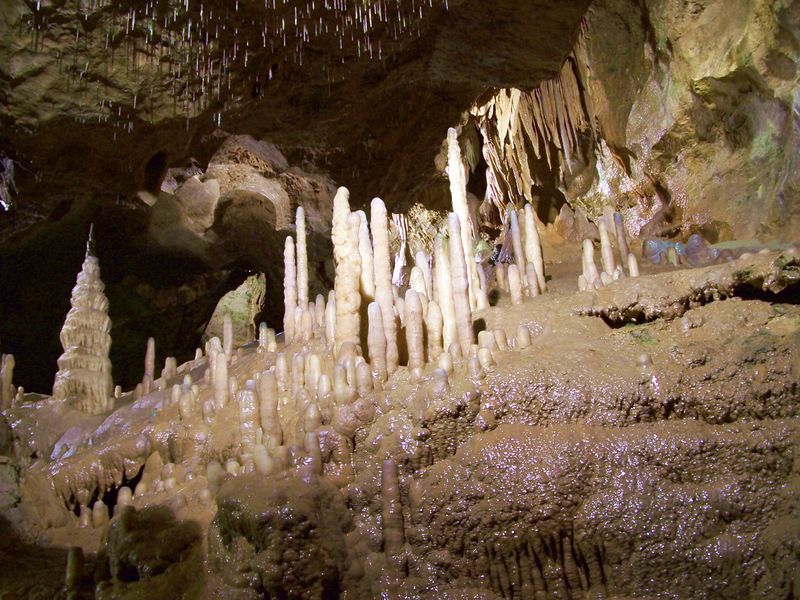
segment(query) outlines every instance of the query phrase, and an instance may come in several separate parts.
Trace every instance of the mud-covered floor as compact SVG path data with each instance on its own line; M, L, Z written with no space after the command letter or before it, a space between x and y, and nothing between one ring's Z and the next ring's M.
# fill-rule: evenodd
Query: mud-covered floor
M765 253L699 269L648 269L645 277L620 280L601 290L574 292L574 261L552 266L550 292L514 307L503 293L493 307L473 315L476 329L498 333L480 336L492 359L478 372L458 355L444 385L433 361L417 377L402 367L382 389L354 388L348 399L318 403L319 421L309 409L316 401L301 390L277 404L283 443L269 448L268 476L241 452L243 416L234 400L205 421L201 410L183 418L166 388L135 401L124 395L111 417L86 420L51 406L24 405L9 415L26 453L48 456L57 448L60 459L31 461L22 486L22 502L12 513L38 543L23 542L4 521L2 597L58 597L63 586L66 546L82 545L92 566L81 592L102 597L361 598L791 598L800 594L795 572L800 556L800 426L800 307L797 303L800 261L792 251ZM275 365L279 354L247 347L234 356L229 369L239 386ZM104 498L112 510L111 526L81 527L77 513L95 498ZM212 396L202 361L183 368L197 387L199 405ZM113 506L122 485L136 487L132 507ZM305 352L325 353L313 339ZM522 326L531 334L530 344L516 333ZM315 449L306 444L310 432L319 442ZM290 356L300 348L278 348Z

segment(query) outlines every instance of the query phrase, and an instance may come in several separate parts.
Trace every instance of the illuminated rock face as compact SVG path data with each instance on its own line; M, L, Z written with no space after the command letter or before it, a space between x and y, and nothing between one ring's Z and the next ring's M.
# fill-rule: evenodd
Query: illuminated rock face
M99 260L87 249L87 254L72 292L71 308L66 317L60 336L64 352L58 360L59 369L53 387L53 398L64 401L84 413L97 414L108 412L113 407L111 365L108 355L111 344L110 329L112 324L108 315L108 300L104 293L104 285L100 278Z

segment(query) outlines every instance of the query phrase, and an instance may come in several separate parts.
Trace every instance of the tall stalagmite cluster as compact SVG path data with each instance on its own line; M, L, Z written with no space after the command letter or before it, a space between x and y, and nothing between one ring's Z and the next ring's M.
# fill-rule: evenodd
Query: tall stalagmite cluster
M57 400L65 401L78 410L90 414L98 414L110 411L114 405L111 363L109 359L111 322L108 315L108 301L104 293L104 285L100 278L99 261L93 253L93 240L91 232L85 258L72 293L71 308L67 314L60 336L64 352L58 360L59 370L56 375L53 390L53 397Z

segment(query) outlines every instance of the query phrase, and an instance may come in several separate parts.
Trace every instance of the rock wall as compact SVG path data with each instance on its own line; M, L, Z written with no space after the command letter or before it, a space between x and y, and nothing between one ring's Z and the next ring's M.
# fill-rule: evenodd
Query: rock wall
M505 90L472 110L484 135L485 151L497 201L515 201L536 196L541 217L552 221L563 203L597 218L607 204L623 212L630 234L683 235L700 232L713 241L733 238L794 240L800 235L800 186L797 163L800 152L800 117L797 92L800 51L800 9L796 2L653 1L595 0L587 14L581 38L564 67L553 94L545 84L528 93ZM538 150L531 135L522 135L526 122L550 124L550 148ZM549 93L554 101L540 103Z

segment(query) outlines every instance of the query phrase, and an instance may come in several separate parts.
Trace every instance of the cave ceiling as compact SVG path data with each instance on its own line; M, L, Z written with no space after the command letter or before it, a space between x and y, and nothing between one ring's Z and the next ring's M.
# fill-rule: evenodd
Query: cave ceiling
M588 2L450 0L357 2L319 0L315 2L199 0L106 1L8 0L0 17L0 119L0 150L16 164L14 210L5 218L4 236L69 209L75 201L122 205L133 201L138 190L158 187L158 175L146 170L154 156L163 157L169 166L184 164L192 157L203 164L219 145L219 132L244 133L274 141L293 162L312 162L340 184L349 186L358 205L379 194L392 206L406 206L437 178L433 161L447 130L479 95L493 88L513 86L527 89L556 74L573 45Z

